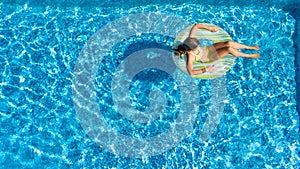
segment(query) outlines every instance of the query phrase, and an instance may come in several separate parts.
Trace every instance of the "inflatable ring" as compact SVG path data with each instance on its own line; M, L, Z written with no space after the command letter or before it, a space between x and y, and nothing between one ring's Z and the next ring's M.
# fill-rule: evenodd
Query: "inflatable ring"
M197 70L213 65L215 66L215 71L213 72L207 72L200 74L194 75L193 78L210 79L211 79L223 76L229 70L230 70L233 65L236 58L233 55L229 54L224 57L220 59L210 62L204 62L206 63L194 61L193 64L193 70ZM214 43L228 41L233 41L229 34L224 30L222 28L218 27L218 31L216 32L211 32L205 29L198 29L193 37L199 39L200 43L200 46L203 46L203 42L207 41L210 42L212 41ZM189 35L191 29L193 25L190 25L179 33L177 35L174 41L174 46L177 46L183 43L183 42ZM178 68L185 73L188 74L187 68L186 65L186 54L181 57L177 56L173 53L173 59ZM215 26L215 25L207 23L200 23L207 26Z

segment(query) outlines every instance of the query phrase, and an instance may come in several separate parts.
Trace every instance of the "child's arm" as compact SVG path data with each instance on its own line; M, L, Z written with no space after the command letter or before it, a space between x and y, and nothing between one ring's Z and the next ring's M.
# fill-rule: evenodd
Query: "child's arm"
M193 61L190 55L191 54L187 54L187 69L190 76L194 76L193 75L205 73L207 71L206 68L205 68L198 70L194 70L193 67Z
M202 24L194 24L194 25L191 30L189 36L190 37L194 36L198 28L199 29L205 29L209 31L214 32L218 31L218 28L214 26L206 26Z

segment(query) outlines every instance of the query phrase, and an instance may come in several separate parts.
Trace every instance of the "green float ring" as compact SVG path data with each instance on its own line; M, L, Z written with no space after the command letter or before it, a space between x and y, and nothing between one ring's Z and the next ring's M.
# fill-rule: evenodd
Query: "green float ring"
M213 72L207 72L200 74L195 75L191 76L194 78L209 79L213 79L225 75L227 71L231 69L231 68L234 64L236 57L230 54L229 54L224 57L220 59L210 62L204 63L195 61L194 63L193 61L193 69L196 70L202 69L208 66L213 65L215 66L215 71ZM198 29L193 37L199 39L199 40L201 44L201 39L207 39L215 43L219 42L232 41L233 41L229 34L224 30L222 28L218 27L218 31L216 32L212 32L205 29ZM174 41L174 46L178 46L178 45L183 43L183 42L189 35L191 29L193 25L190 25L184 29L179 33L177 35ZM181 57L177 56L173 54L173 59L178 68L185 73L188 74L187 68L186 65L186 54ZM207 26L217 26L212 24L208 23L200 23Z

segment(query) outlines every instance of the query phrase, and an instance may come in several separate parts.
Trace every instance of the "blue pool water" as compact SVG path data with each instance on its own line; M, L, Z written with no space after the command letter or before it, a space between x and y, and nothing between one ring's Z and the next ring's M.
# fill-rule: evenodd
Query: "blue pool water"
M297 22L294 17L286 11L276 7L256 6L214 6L210 5L191 3L169 5L163 4L146 4L141 7L103 6L76 7L72 6L27 5L20 3L14 4L0 3L0 92L0 168L162 168L300 168L299 117L297 110L297 90L295 64L296 51L293 36ZM257 44L261 47L260 58L256 60L237 58L235 64L225 77L226 98L222 100L224 107L219 125L206 142L199 141L199 136L207 118L213 93L212 81L206 80L194 79L198 92L196 118L190 133L167 150L157 155L141 158L134 158L122 155L117 155L98 145L87 132L75 107L79 105L74 98L74 80L76 65L83 49L88 43L89 38L114 21L132 14L138 14L152 12L156 15L166 14L184 20L189 23L208 22L218 25L227 31L235 41L249 45ZM164 111L158 113L158 117L150 123L135 123L119 112L113 99L112 88L121 88L123 83L116 81L116 87L112 82L116 73L127 58L136 52L151 48L161 49L170 52L164 57L149 53L143 57L145 63L150 60L160 59L162 64L168 66L169 71L176 72L170 53L174 37L153 33L149 29L149 33L136 32L134 36L130 36L120 40L108 51L97 67L94 79L85 79L94 81L95 95L98 107L108 125L119 133L131 138L150 138L166 132L179 117L183 101L181 96L186 94L174 77L164 71L150 67L137 73L129 83L130 105L140 111L147 111L155 101L165 104ZM167 34L177 28L168 26L173 23L160 24L169 18L159 17L154 20L144 20L145 28L153 26ZM153 100L150 97L154 90L161 91L160 96ZM119 33L127 32L129 27L120 26ZM109 39L102 38L100 42L104 44L109 43ZM134 150L133 145L121 148ZM94 119L86 119L88 123ZM186 77L182 72L181 78Z

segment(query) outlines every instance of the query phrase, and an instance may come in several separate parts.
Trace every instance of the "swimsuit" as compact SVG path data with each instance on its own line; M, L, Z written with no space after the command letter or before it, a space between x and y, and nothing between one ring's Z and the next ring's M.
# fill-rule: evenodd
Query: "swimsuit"
M210 62L211 58L210 57L211 53L209 47L207 46L203 46L205 47L197 47L198 51L198 53L196 54L192 52L192 53L195 57L194 63L195 62Z

